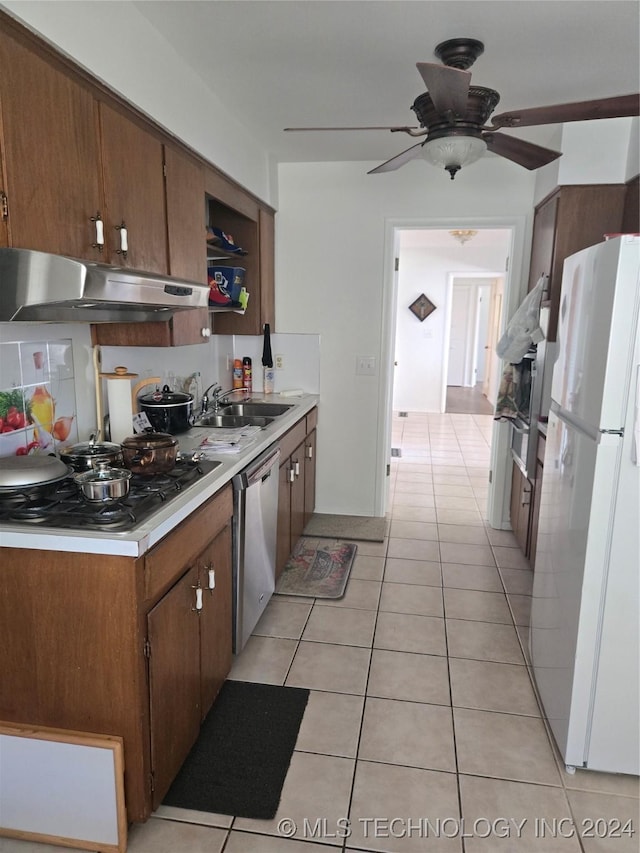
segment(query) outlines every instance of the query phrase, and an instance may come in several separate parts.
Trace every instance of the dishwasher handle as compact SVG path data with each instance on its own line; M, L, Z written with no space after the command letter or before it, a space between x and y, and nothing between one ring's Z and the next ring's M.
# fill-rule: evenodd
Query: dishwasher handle
M268 451L260 457L240 475L242 482L239 488L246 488L264 479L270 472L273 467L277 464L281 454L280 448L279 447Z

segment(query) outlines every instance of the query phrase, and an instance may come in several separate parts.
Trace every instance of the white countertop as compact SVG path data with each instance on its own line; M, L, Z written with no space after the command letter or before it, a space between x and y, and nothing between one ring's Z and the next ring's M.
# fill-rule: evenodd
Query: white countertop
M254 394L252 398L291 405L291 409L260 432L252 444L237 454L225 453L206 457L222 462L215 470L201 478L198 483L170 501L164 509L160 509L133 530L121 532L101 531L82 532L42 527L24 529L24 525L0 524L0 546L42 550L105 554L135 557L141 556L209 498L215 494L252 460L289 430L293 425L318 404L318 395L305 394L300 397ZM217 431L206 427L192 429L178 436L180 451L186 453L197 450L204 438Z

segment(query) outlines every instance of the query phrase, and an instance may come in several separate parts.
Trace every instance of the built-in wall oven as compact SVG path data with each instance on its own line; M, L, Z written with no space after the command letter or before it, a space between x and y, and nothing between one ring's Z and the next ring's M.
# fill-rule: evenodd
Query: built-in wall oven
M540 309L540 326L545 336L543 340L531 348L520 364L514 366L514 370L518 370L521 388L518 410L520 414L511 421L511 451L513 459L528 479L534 479L535 475L538 432L539 424L546 422L549 413L551 379L556 347L555 343L546 340L549 317L549 308L545 306Z

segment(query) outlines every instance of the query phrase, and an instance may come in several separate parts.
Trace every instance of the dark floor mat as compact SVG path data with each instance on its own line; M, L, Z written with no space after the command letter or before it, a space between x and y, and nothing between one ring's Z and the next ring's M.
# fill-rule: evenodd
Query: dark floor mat
M198 740L192 749L163 801L163 805L257 819L271 819L276 814L283 786L309 695L306 689L228 680L224 684L214 705L203 723Z

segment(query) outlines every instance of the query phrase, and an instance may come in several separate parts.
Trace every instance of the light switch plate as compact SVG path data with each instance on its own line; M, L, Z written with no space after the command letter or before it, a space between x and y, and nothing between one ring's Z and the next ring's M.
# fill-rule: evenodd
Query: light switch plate
M374 376L376 373L376 357L371 355L363 356L361 355L356 357L356 375L363 375Z

